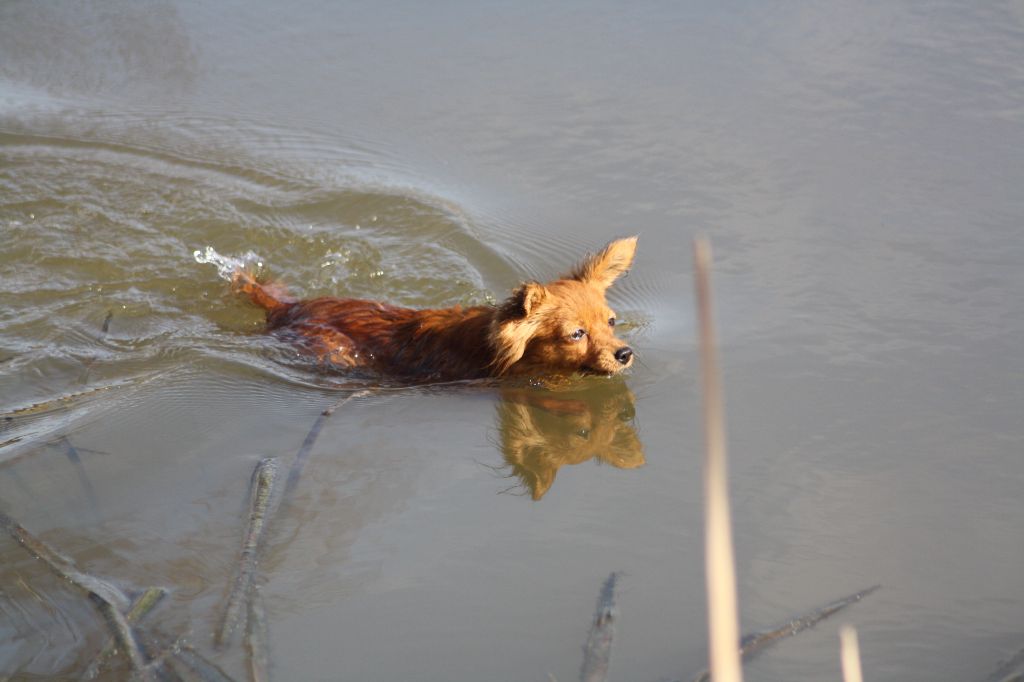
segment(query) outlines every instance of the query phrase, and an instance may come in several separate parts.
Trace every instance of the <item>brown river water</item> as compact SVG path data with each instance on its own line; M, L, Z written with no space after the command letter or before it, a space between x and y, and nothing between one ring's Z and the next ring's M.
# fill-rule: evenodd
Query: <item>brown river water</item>
M236 679L246 679L245 647L214 648L213 637L240 554L251 475L259 459L276 456L286 473L322 410L374 381L321 371L282 342L260 334L261 312L235 296L196 251L255 258L299 295L345 294L422 307L497 301L522 279L553 277L612 237L639 234L637 261L608 297L639 360L621 379L585 378L558 389L470 385L391 387L354 398L325 420L295 484L270 520L254 577L266 610L266 652L274 679L373 681L577 680L598 590L618 570L617 627L608 680L687 680L706 665L701 493L702 445L689 241L704 232L715 245L717 310L727 406L742 631L762 630L874 583L883 588L831 620L775 646L748 665L749 679L838 680L838 625L857 626L867 680L984 680L1024 643L1024 2L753 3L489 2L10 2L0 8L0 509L76 565L130 593L155 585L169 592L139 628L150 650L183 643ZM0 678L77 680L109 635L96 607L6 534L0 537ZM100 677L121 680L129 670L119 658Z

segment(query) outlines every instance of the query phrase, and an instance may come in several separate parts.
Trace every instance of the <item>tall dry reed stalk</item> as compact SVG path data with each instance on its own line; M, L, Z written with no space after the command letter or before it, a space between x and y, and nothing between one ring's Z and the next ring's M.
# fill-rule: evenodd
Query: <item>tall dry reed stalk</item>
M705 238L696 238L694 242L695 286L698 317L698 327L704 401L704 415L706 448L704 470L705 519L705 564L708 599L709 657L711 675L713 682L742 682L742 672L738 647L739 636L735 565L729 504L724 410L715 336L711 282L711 246Z
M858 639L856 630L851 626L845 625L839 630L841 663L843 674L844 682L862 682L861 664Z

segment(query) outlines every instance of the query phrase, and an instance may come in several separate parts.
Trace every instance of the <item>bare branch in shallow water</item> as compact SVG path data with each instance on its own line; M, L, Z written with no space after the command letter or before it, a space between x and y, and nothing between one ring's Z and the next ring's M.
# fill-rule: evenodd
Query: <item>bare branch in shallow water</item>
M165 589L157 587L149 587L134 600L130 609L125 615L125 619L129 625L133 625L151 611L162 599L167 594ZM95 679L98 675L102 666L115 652L118 642L117 638L110 638L79 678L82 681Z
M0 525L27 551L41 561L58 576L84 591L103 616L119 646L124 650L137 674L147 680L150 676L143 652L123 614L130 606L131 602L121 589L104 580L78 570L72 561L33 535L6 513L0 512Z
M1021 682L1024 678L1024 647L1015 653L1012 657L1000 663L996 671L992 674L985 678L985 682Z
M262 604L252 605L257 557L262 547L267 528L280 500L285 499L297 483L306 460L326 419L351 400L371 394L371 390L364 390L352 393L339 400L321 412L305 438L289 470L289 474L283 491L280 496L276 495L275 486L279 472L276 458L265 458L257 466L252 476L248 521L244 536L238 567L214 641L215 648L223 648L228 645L239 620L243 599L248 601L247 619L251 619L255 608L260 621L266 622L262 611ZM253 666L257 664L255 655L266 651L265 642L261 644L250 638L246 641L257 646L251 650ZM255 635L250 626L249 635Z
M739 635L735 569L728 484L724 410L717 354L711 286L711 246L705 238L694 240L695 289L697 302L700 353L703 381L706 450L704 470L705 514L705 567L708 598L709 655L712 677L717 682L742 682L742 668L735 644Z
M237 624L242 600L248 593L255 574L257 557L272 510L271 506L278 469L277 459L273 458L265 458L259 462L252 476L248 521L245 529L238 567L226 603L220 626L215 637L215 646L219 648L226 646Z
M6 513L0 512L0 525L27 551L41 561L58 576L86 592L95 594L101 599L123 611L130 607L131 602L121 589L104 580L78 570L71 559L64 556L44 542L33 535Z
M147 667L145 655L135 636L134 632L122 613L118 608L92 591L88 596L102 614L109 627L114 634L114 639L117 645L127 656L135 673L145 680L155 679L154 671Z
M284 491L283 498L288 498L297 483L309 454L319 435L324 423L335 411L353 400L368 396L374 392L369 389L354 392L340 399L322 411L318 416L299 449L290 468Z
M880 588L879 584L833 601L821 607L787 621L779 626L769 630L752 633L744 636L740 643L739 652L744 662L749 661L762 651L784 639L794 636L815 626L820 622L851 605L856 603ZM705 669L694 678L694 682L706 682L711 679L709 671Z
M65 455L74 467L81 486L92 512L95 513L98 507L97 497L94 489L86 471L78 449L71 442L66 435L61 435L56 442L64 448Z
M182 679L193 680L197 678L203 682L234 682L232 678L228 675L215 664L211 662L190 647L183 645L177 645L169 659L170 666Z
M245 642L249 660L250 678L253 682L269 682L269 665L267 625L262 596L257 586L253 584L250 588L248 600L248 612Z
M787 638L809 629L841 610L859 601L879 589L880 585L875 585L829 603L822 607L789 621L774 629L745 636L741 644L741 655L745 661L750 659L772 644L781 639Z
M584 657L580 674L580 682L606 682L610 660L610 655L615 633L615 625L618 615L615 599L615 587L621 572L612 572L603 585L597 604L593 622L584 647Z
M81 401L92 397L99 393L122 387L136 382L130 379L105 385L98 386L74 393L65 394L51 399L35 403L0 414L0 418L7 419L13 419L43 414L63 409L67 409Z

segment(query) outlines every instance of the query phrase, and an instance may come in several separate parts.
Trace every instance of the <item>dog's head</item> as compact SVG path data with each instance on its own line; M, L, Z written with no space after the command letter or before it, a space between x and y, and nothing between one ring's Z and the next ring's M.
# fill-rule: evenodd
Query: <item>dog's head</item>
M631 266L636 248L637 237L630 237L611 242L601 252L589 256L571 272L562 278L546 284L531 282L521 285L500 307L491 329L491 335L496 349L495 366L499 374L519 374L531 372L578 372L594 374L615 374L630 366L633 360L633 350L614 335L615 315L605 300L606 289Z

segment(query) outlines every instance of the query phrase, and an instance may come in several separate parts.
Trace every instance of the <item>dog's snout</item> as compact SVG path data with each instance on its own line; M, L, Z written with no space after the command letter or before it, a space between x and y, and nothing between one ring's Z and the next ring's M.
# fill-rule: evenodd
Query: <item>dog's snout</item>
M614 356L619 363L625 365L629 363L633 354L632 348L625 346L615 351Z

